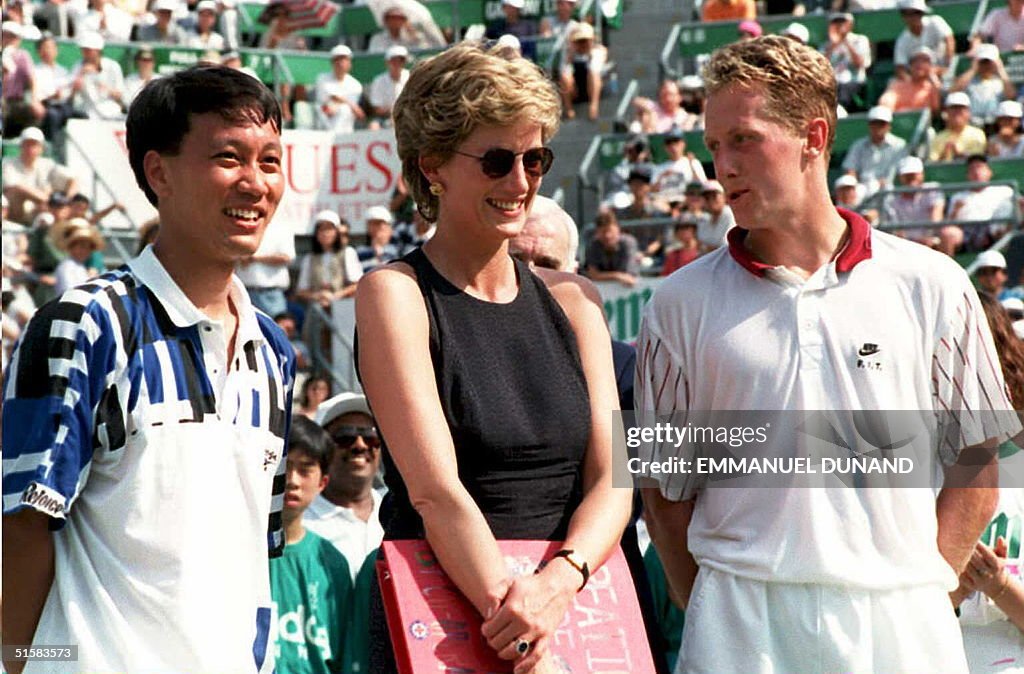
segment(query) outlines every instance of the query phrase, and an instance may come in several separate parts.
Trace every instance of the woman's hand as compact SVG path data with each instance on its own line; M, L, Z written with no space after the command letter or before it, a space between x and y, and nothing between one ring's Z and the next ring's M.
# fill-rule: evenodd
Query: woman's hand
M515 579L512 583L499 610L482 625L482 633L488 643L503 659L510 660L519 659L514 670L516 674L525 674L532 671L541 672L537 667L547 652L551 636L562 622L572 602L580 583L579 573L569 565L556 559L551 561L540 573ZM524 656L517 652L516 645L519 640L530 642L530 648Z
M1007 544L1005 538L999 536L994 549L980 542L976 543L975 549L969 561L960 578L961 585L973 591L979 591L992 598L999 596L1005 589L1009 579L1004 568L1007 551Z

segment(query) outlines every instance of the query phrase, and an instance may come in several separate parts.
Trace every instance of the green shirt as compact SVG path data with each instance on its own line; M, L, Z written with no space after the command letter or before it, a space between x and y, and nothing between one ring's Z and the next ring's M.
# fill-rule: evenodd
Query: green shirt
M346 628L344 667L345 674L369 674L369 612L371 584L377 582L375 561L377 557L377 550L373 550L366 558L355 580L353 595L350 602L351 610Z
M275 625L276 674L333 674L343 672L345 629L351 610L352 586L348 564L344 557L330 542L307 530L301 541L285 546L282 557L270 560L270 575Z

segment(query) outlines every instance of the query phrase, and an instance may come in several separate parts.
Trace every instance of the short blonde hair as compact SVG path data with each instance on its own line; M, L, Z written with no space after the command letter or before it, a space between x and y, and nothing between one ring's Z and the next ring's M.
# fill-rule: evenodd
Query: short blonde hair
M538 66L500 46L488 48L478 43L469 42L457 45L416 65L394 106L393 117L398 150L406 183L421 215L428 221L437 221L439 198L429 192L429 183L419 167L420 156L428 156L447 161L461 143L479 127L485 125L508 126L523 122L539 123L545 144L556 133L561 115L561 100L553 85Z
M820 117L827 121L829 129L824 155L827 162L834 142L837 122L837 109L836 78L828 59L815 50L783 36L771 35L730 44L715 51L704 68L703 78L709 96L733 84L745 87L758 87L765 99L763 116L803 137L809 120Z

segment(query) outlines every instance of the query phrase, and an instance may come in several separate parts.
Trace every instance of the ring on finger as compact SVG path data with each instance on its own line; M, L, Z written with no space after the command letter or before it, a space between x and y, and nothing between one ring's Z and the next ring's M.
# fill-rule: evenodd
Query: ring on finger
M514 641L514 647L516 651L519 656L525 656L529 651L531 647L531 643L528 641L520 637Z

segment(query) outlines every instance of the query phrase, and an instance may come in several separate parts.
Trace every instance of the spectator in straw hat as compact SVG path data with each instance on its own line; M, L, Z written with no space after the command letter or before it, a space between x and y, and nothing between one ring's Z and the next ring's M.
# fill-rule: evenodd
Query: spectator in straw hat
M60 245L68 256L58 264L54 273L56 278L55 293L59 296L69 289L87 282L96 274L87 267L86 263L93 252L102 250L105 246L103 239L95 228L90 225L87 220L76 218L71 220L64 230Z

